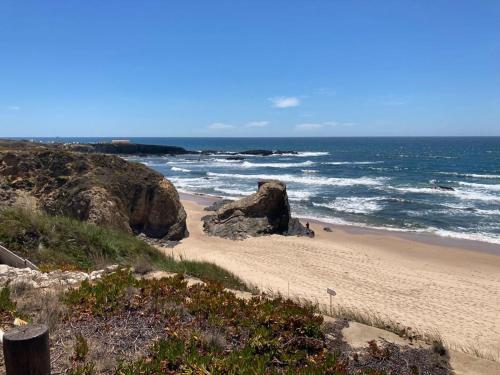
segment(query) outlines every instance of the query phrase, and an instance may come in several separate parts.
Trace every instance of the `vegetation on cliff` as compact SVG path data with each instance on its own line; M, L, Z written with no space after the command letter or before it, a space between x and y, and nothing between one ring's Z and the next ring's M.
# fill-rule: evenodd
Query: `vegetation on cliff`
M41 210L52 215L66 216L131 233L143 233L149 237L179 240L187 236L186 215L175 187L159 173L154 171L139 163L129 162L117 156L100 154L88 154L73 152L62 149L60 145L21 144L6 141L0 143L0 205L15 205L21 200L29 200Z
M17 208L0 208L0 243L21 256L29 259L42 268L50 269L55 268L75 268L85 270L92 270L101 268L106 265L116 263L133 266L187 274L205 280L210 280L220 282L230 288L246 290L246 285L236 276L212 263L174 259L172 255L165 255L135 236L120 231L107 228L65 217L53 216Z

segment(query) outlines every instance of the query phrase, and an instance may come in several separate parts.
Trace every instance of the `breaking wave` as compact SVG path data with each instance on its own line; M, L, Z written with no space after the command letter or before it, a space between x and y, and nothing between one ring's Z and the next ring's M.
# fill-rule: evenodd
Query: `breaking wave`
M498 196L491 194L475 190L456 189L452 191L438 189L413 187L395 187L391 186L388 188L404 193L427 194L436 194L453 196L460 199L465 200L477 200L491 202L495 202L500 201L500 196Z
M309 176L311 177L300 176L288 174L280 175L254 174L250 175L207 172L207 176L218 177L252 180L274 179L286 182L298 183L308 185L320 185L343 186L363 185L372 186L382 185L386 178L381 177L373 178L366 177L354 178L336 178Z
M448 172L438 172L439 174L455 176L460 177L472 178L483 179L500 179L500 175L492 174L478 174L468 173Z
M173 166L175 167L171 167L172 172L173 171L182 172L186 173L191 172L191 170L183 168L177 167Z
M381 210L383 207L380 202L386 198L382 197L370 198L360 197L349 197L345 198L337 198L333 201L328 203L313 203L313 206L329 208L330 209L343 212L361 214L366 214Z
M315 164L315 162L309 160L304 162L298 163L255 163L246 161L241 164L243 168L259 168L263 167L270 168L285 168L304 167L311 166Z
M459 185L470 187L476 189L486 190L495 191L500 191L500 184L486 184L472 183L462 182L458 182Z
M334 162L324 162L321 164L328 165L361 165L378 164L385 163L382 161L361 161L357 162L343 161L336 161Z

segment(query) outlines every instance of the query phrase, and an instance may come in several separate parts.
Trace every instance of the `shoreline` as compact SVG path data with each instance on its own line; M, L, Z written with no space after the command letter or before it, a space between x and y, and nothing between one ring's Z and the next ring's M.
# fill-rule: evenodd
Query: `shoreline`
M396 229L392 230L390 229L374 228L362 226L355 223L351 224L335 224L311 218L297 216L298 219L319 225L323 227L329 227L333 229L337 229L352 235L375 235L401 238L421 243L472 251L478 251L496 255L500 255L500 245L493 243L481 241L442 236L433 233L425 232L406 231ZM208 206L224 197L201 193L184 192L179 192L180 199L192 201L202 206Z

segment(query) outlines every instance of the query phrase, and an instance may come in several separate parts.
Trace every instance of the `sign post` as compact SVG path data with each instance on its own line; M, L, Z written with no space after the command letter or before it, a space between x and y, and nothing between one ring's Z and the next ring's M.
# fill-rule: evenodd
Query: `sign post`
M333 315L332 304L332 297L336 295L336 294L335 290L331 288L327 288L327 293L329 294L330 298L330 315Z

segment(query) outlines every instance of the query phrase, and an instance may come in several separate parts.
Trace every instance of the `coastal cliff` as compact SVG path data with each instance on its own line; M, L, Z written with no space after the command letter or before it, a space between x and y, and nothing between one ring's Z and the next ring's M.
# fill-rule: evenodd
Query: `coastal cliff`
M143 233L149 237L179 240L187 236L186 215L174 186L160 174L140 164L126 161L116 156L99 154L84 154L65 150L60 146L43 146L39 144L0 142L0 204L9 205L28 200L38 208L51 215L61 215L120 230L131 233Z

